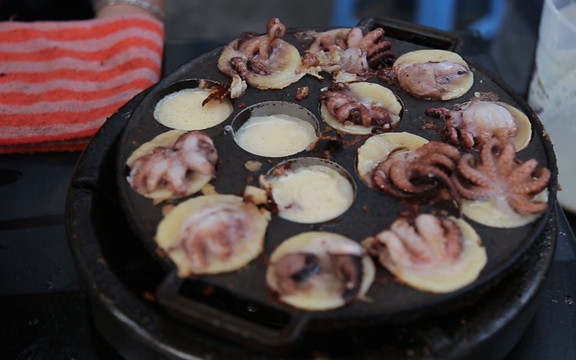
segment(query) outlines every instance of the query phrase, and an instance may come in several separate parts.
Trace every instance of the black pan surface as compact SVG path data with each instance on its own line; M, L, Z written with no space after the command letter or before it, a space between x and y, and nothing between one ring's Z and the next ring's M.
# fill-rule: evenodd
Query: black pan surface
M359 241L388 227L405 207L395 199L370 189L362 183L355 171L356 150L366 140L354 141L353 135L340 141L323 140L310 152L305 151L293 156L282 158L265 158L248 153L237 146L227 128L236 114L247 106L270 100L279 100L297 103L307 108L317 116L323 135L337 135L333 132L326 132L319 113L318 93L320 89L330 84L332 80L328 75L322 80L307 76L285 89L263 91L249 88L243 96L233 101L235 111L225 122L205 131L214 139L219 155L216 176L212 183L218 193L241 195L246 185L257 185L258 177L283 160L310 156L328 158L346 168L353 178L357 189L357 196L353 205L345 214L329 222L317 224L298 224L273 216L267 231L264 253L242 270L231 273L201 277L183 282L174 279L172 264L164 258L156 257L166 268L166 280L161 288L160 295L169 293L175 296L190 294L171 304L184 311L187 306L197 308L189 314L190 320L214 325L213 316L233 322L234 318L212 303L195 295L209 287L222 296L230 296L276 313L279 325L299 331L309 323L347 326L351 324L369 323L392 324L438 315L471 304L475 297L497 282L511 270L538 237L547 221L549 214L545 214L529 225L511 229L495 229L469 221L480 235L487 250L488 262L476 281L461 290L445 294L437 294L419 291L397 282L383 269L378 270L377 278L367 294L371 302L358 301L338 309L320 312L303 312L280 303L266 286L264 276L268 257L276 246L288 237L306 231L317 230L337 232ZM133 191L125 180L127 173L126 160L137 147L163 132L170 130L156 121L152 115L156 103L167 94L195 84L195 79L206 79L219 82L230 81L215 67L222 48L217 48L191 61L163 79L148 92L127 123L120 140L116 169L121 204L133 230L151 252L155 251L154 236L158 222L162 219L162 205L157 205ZM432 120L424 115L424 110L430 107L447 107L470 100L475 92L496 94L499 100L517 107L526 113L533 125L533 138L527 148L517 154L523 160L534 158L554 174L549 186L549 208L553 209L555 202L557 168L551 144L538 118L525 102L497 77L467 59L475 75L474 87L460 99L443 102L418 100L376 79L369 80L389 87L402 100L404 112L397 130L411 132L432 140L442 140L441 130L422 126ZM359 25L371 30L377 27L385 28L387 39L392 42L392 51L398 56L409 51L427 48L440 48L457 51L460 42L453 35L390 20L369 18L362 21ZM309 86L310 94L306 99L299 101L295 99L297 87ZM260 161L263 165L261 171L249 172L243 164L252 160ZM303 51L304 47L292 35L294 31L289 31L285 38ZM238 327L245 327L244 318ZM178 290L166 290L167 286Z

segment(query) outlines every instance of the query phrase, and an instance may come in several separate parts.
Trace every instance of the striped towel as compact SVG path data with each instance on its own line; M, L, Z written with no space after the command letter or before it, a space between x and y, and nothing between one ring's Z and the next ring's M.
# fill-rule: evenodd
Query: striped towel
M73 151L83 149L91 137L110 116L135 95L158 81L160 76L164 33L163 23L146 15L132 15L119 17L63 22L0 22L0 153L52 151Z

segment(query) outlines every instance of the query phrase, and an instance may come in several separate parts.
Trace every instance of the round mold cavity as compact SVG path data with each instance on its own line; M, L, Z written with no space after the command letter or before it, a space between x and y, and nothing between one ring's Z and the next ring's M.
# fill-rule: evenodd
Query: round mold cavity
M187 131L208 129L220 124L230 117L233 111L233 105L230 99L226 98L221 100L215 99L203 104L212 91L217 91L216 87L222 84L214 81L203 79L189 79L177 82L169 86L158 94L158 98L153 111L154 118L161 124L169 128Z
M253 105L239 112L232 122L232 128L236 144L249 153L260 156L275 158L294 155L308 149L317 139L319 131L318 119L307 109L297 104L281 101L269 101Z
M292 222L307 224L314 224L333 220L345 213L354 203L356 196L356 184L348 171L338 164L324 159L311 157L304 157L283 161L272 168L260 179L262 187L266 189L279 217Z

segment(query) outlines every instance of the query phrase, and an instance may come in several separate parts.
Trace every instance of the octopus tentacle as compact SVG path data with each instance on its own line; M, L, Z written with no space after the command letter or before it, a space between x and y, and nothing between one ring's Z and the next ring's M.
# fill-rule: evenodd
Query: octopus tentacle
M251 59L247 60L246 65L248 70L259 75L270 75L271 73L269 67L262 63L262 62L255 59Z
M243 40L238 40L236 48L242 53L246 56L251 57L258 56L260 51L261 47L262 40L260 36L254 36Z
M187 183L186 181L188 169L182 162L175 161L171 161L171 167L170 171L166 175L166 181L171 190L178 195L182 195L186 193L187 187Z
M426 154L421 157L423 161L445 169L449 171L454 170L455 166L455 158L454 158L443 153L432 153L430 154Z
M161 181L166 175L170 169L171 162L169 157L170 155L169 149L164 148L155 151L151 154L144 156L136 161L133 167L133 182L134 186L137 191L151 192L157 187L158 187Z
M534 173L538 166L538 162L534 159L530 159L525 162L520 164L511 170L508 175L509 182L512 184L520 183L524 182L529 179L533 178L532 174Z
M505 165L503 160L498 156L500 153L500 144L497 139L493 139L482 147L486 149L486 151L480 151L480 158L477 167L483 172L491 179L497 178L501 172L500 167L504 166L497 166L500 159L503 165Z
M231 67L236 73L236 74L242 78L242 79L246 77L249 72L249 70L247 66L247 64L242 57L237 56L230 59L230 63Z
M515 157L516 152L515 148L513 144L509 142L505 143L502 147L497 144L502 144L497 138L493 138L488 144L495 144L493 147L493 151L496 155L499 151L499 154L496 160L497 166L497 170L499 175L503 175L508 173L510 168L513 168L515 163L517 163L517 159ZM500 150L495 150L500 147Z
M395 266L403 266L403 264L411 264L410 254L405 250L402 241L398 235L392 231L388 230L384 230L378 234L368 248L367 252L370 256L379 258L380 262L385 263L389 263Z
M537 194L545 189L551 176L551 173L549 169L543 168L533 169L537 166L537 162L535 160L524 169L522 166L517 167L521 170L522 175L525 175L523 179L519 178L515 181L517 174L511 174L510 179L512 184L511 191L516 193ZM533 170L529 172L528 170ZM525 163L521 165L527 164Z
M399 164L395 164L390 168L389 177L394 186L402 191L402 192L412 194L420 194L425 193L431 190L434 186L431 182L416 185L415 180L419 178L420 172L413 166L408 169L406 167Z
M425 151L421 148L415 150L418 153L424 152L428 154L429 150L438 151L445 154L445 155L455 159L460 157L460 152L452 145L437 141L433 141L426 144L424 149L426 149Z
M415 219L414 224L420 235L424 239L431 257L437 260L441 260L445 258L452 260L457 259L461 252L462 248L460 241L462 234L458 225L453 221L446 218L439 218L431 216L420 216Z
M339 46L344 49L358 47L362 48L361 45L362 45L363 37L363 33L361 29L357 27L353 27L355 28L350 29L346 38L346 42L344 43L340 43Z
M373 174L373 180L378 189L379 189L385 193L389 194L393 196L401 197L406 196L406 193L401 190L401 189L391 182L388 176L389 172L379 168L377 168Z
M267 36L260 38L258 50L258 55L261 59L266 60L268 59L277 40L285 36L285 27L278 18L271 18L267 26Z
M480 186L469 186L471 185L466 186L462 185L459 181L454 181L453 184L454 188L459 195L467 199L485 200L490 198L492 195L491 189L487 189Z
M472 154L464 154L460 160L458 164L458 169L460 174L469 181L471 185L476 187L491 188L493 184L492 182L492 178L482 170L476 167L478 163Z
M365 51L373 51L374 47L378 45L378 48L388 45L381 42L384 37L384 30L381 28L376 28L368 33L363 37L359 40L358 47Z
M463 235L461 230L459 226L453 221L449 219L445 218L440 219L441 226L443 229L442 235L444 235L444 240L443 248L448 259L457 259L463 251L463 246L461 241L460 241Z
M267 26L267 33L269 38L273 39L277 39L282 38L284 37L286 33L286 29L284 25L285 24L282 24L278 18L271 18L268 23Z
M463 143L466 148L473 148L476 142L475 137L472 133L454 130L453 129L453 134L451 134L451 138L454 143L458 143L458 137L460 137L461 138Z
M421 236L415 227L411 226L408 220L404 218L400 218L392 224L390 230L399 236L403 241L403 247L410 255L411 261L422 262L430 261L431 258L428 252L428 247L426 241Z
M535 214L543 212L547 210L548 206L547 202L537 202L529 200L522 196L510 196L507 200L511 207L517 211L522 214Z
M410 164L409 168L417 171L420 175L420 177L424 177L423 176L443 181L446 186L450 189L452 188L452 182L451 178L450 173L439 167L435 164L430 165L426 165L419 163L413 163L415 164ZM431 186L435 185L435 182L432 182Z
M329 258L335 272L335 274L343 284L342 296L347 302L357 297L361 289L362 277L363 277L362 258L361 256L353 254L333 254L328 251Z

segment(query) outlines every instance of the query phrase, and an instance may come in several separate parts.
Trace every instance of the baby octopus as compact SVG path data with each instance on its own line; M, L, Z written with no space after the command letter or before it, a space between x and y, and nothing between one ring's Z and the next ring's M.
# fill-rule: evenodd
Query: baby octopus
M212 177L215 171L215 165L217 158L217 153L212 140L208 135L200 131L193 131L182 134L172 147L157 146L152 152L137 159L132 163L130 175L132 187L141 194L149 194L162 187L168 187L177 197L186 195L190 184L198 174Z
M395 62L393 66L393 71L396 77L396 82L401 89L415 97L428 100L448 100L458 98L467 92L471 87L473 83L473 73L466 62L456 53L444 50L417 50L402 55Z
M432 141L414 150L406 150L400 149L392 153L375 168L372 177L374 184L381 190L390 195L401 197L411 197L429 194L438 189L439 181L445 185L449 190L453 190L451 174L455 169L461 153L453 146L442 142Z
M278 44L280 39L284 37L285 33L285 27L276 17L269 21L267 28L266 36L260 36L259 34L248 32L243 33L233 48L246 55L246 58L238 57L231 58L232 68L236 70L241 77L245 78L248 72L251 71L263 75L269 75L271 72L266 65L264 61L268 60L274 47Z
M548 208L547 202L539 201L533 199L536 195L545 190L551 177L550 169L538 166L537 160L531 159L523 162L515 157L516 152L513 144L509 142L502 144L496 137L485 143L481 148L479 159L474 158L473 154L466 154L462 156L458 163L457 171L453 174L452 178L455 188L462 197L472 200L480 200L495 199L502 205L506 205L520 214L535 214L543 212Z
M266 34L262 35L251 32L244 32L235 40L225 47L218 61L218 67L220 71L232 78L231 91L231 97L236 98L243 94L248 85L261 89L281 89L299 80L306 74L297 72L301 65L301 58L299 52L294 46L283 40L286 33L285 27L278 18L271 18L268 24Z
M438 218L429 214L420 214L412 225L407 218L399 218L392 225L390 229L380 232L370 244L367 250L370 255L378 257L381 263L401 268L409 268L421 266L441 266L455 261L459 256L462 250L462 245L461 241L462 233L459 226L452 217Z
M321 260L316 254L303 252L287 253L277 260L274 264L279 292L285 295L289 295L297 293L299 289L310 277L318 275L321 271ZM345 301L349 301L357 296L360 289L362 278L362 270L361 253L357 254L336 254L328 253L327 256L338 278L344 282L342 296Z
M375 236L368 238L362 242L369 255L375 258L399 280L407 285L423 291L439 293L445 293L457 290L473 282L478 276L487 261L486 251L479 236L473 228L464 220L453 217L440 217L430 214L420 214L414 219L400 217L393 222L390 228L382 231Z
M396 57L391 50L391 43L385 39L383 28L377 28L364 34L360 27L342 28L321 32L310 31L296 34L297 38L302 39L310 38L314 40L308 48L303 58L303 64L312 73L319 70L323 70L335 75L335 81L342 81L346 82L366 79L377 74L378 69L390 68Z
M283 241L270 256L270 262L266 274L266 281L268 285L278 296L279 300L297 308L305 310L326 310L341 307L357 299L363 299L374 279L375 269L374 264L360 244L353 240L337 233L311 231L297 234Z
M201 209L196 213L184 220L181 226L181 245L187 256L190 268L195 269L199 272L209 266L209 258L212 257L222 260L226 260L233 255L234 243L239 241L245 233L250 232L246 229L251 226L250 221L250 217L244 211L244 209L236 204L231 204L223 202L217 206L208 207Z
M502 142L506 142L520 134L524 137L530 138L530 127L529 122L525 115L518 110L504 103L476 99L453 107L452 111L445 108L430 108L426 110L426 114L444 120L447 140L455 145L462 145L469 149L476 149L493 137L497 138ZM523 138L516 141L517 147L521 147L529 140Z
M400 116L380 104L371 102L361 98L351 91L350 86L341 82L333 84L320 92L320 99L325 105L329 113L339 122L343 124L352 124L361 125L365 127L375 127L384 131L391 131L400 118Z
M218 194L210 194L193 197L180 203L168 212L158 225L155 240L162 254L166 255L177 267L179 277L204 274L215 274L239 270L261 254L264 242L264 236L270 217L269 213L261 210L253 203L246 201L241 196Z

